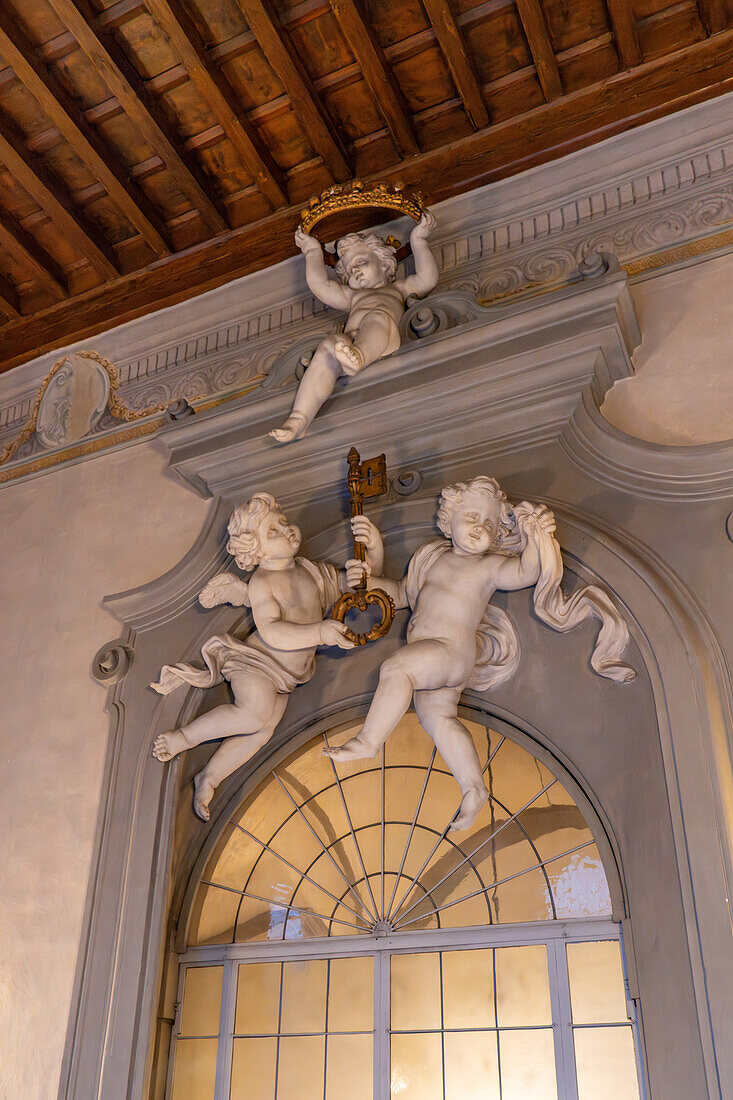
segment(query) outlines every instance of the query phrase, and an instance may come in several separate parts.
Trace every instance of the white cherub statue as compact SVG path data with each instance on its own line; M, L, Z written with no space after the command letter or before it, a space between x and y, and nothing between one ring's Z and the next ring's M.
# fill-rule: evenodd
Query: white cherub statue
M203 820L209 820L209 803L218 784L250 758L271 737L284 712L289 694L297 685L309 681L315 670L315 651L320 644L349 649L354 644L346 638L346 625L323 617L341 594L362 577L363 564L353 559L346 563L345 573L326 562L312 562L296 555L302 539L298 527L289 524L273 496L261 491L234 511L229 522L227 548L243 572L255 569L248 583L229 573L220 574L207 583L198 598L205 608L224 603L251 607L256 630L243 642L229 634L210 638L200 650L207 669L184 664L163 667L159 681L150 685L164 696L183 683L203 688L228 680L235 702L210 710L181 728L157 736L152 754L163 762L204 741L225 739L195 779L194 811Z
M338 378L343 375L353 376L377 360L395 352L400 346L399 324L408 296L423 297L437 285L438 269L427 240L436 220L426 211L412 230L410 238L416 273L398 280L395 249L373 233L351 233L338 241L336 271L343 285L329 277L319 241L299 228L295 235L296 242L306 258L306 281L311 292L325 304L348 312L344 334L325 336L320 342L300 383L291 413L281 428L272 430L269 434L281 444L302 437L319 410L332 392Z
M383 553L380 533L365 516L352 521L356 538L366 545L370 587L378 586L393 596L396 606L412 609L405 645L382 664L376 692L360 733L340 747L323 751L338 762L375 755L413 701L418 718L460 786L463 801L450 829L459 830L469 827L489 796L472 737L456 715L459 699L466 686L485 691L511 677L517 666L521 652L515 628L506 612L489 604L495 590L515 590L535 585L534 609L539 618L558 631L567 631L594 615L602 622L590 663L597 673L621 683L635 679L635 671L619 659L629 640L627 626L608 594L596 586L585 586L565 599L560 588L563 570L560 548L554 538L555 520L549 508L524 502L512 509L496 480L484 476L443 489L436 521L445 538L425 544L412 557L405 577L400 583L372 575L382 567Z

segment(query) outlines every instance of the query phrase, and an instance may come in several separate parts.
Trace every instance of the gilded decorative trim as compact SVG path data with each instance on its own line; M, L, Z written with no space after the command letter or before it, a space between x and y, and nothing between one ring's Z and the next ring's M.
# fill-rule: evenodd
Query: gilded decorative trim
M81 442L64 450L49 453L7 470L0 470L0 485L53 467L67 461L97 453L111 447L139 439L156 432L166 424L165 418L158 417L142 424ZM198 412L205 411L246 395L257 387L265 375L258 375L255 380L255 384L230 394L206 402L196 406ZM28 423L31 427L26 438L32 433L43 391L55 372L65 362L65 358L56 363L39 390L39 395ZM133 420L149 415L149 411L137 412L119 402L117 406L130 414L124 419ZM95 353L79 353L98 362L107 369L107 361ZM159 411L167 406L157 406L154 411ZM116 373L115 368L109 364L112 371Z
M118 419L130 422L153 416L165 409L166 405L157 405L141 410L133 410L118 396L119 378L116 368L109 360L94 351L80 351L73 354L81 358L88 359L95 362L103 368L109 377L110 389L107 405L109 412ZM9 461L21 446L30 439L36 428L40 406L44 394L53 378L71 356L67 355L57 361L43 380L37 392L28 420L22 430L4 449L0 454L0 466ZM90 453L74 447L68 450L80 453ZM56 463L45 463L37 468L42 469L47 465ZM50 458L56 456L48 455L43 458ZM42 458L35 461L42 464ZM60 452L67 456L69 452Z

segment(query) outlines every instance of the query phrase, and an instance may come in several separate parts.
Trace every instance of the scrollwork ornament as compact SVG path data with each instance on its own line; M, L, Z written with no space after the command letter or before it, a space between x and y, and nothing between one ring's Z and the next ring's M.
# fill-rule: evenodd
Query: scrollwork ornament
M104 644L96 653L92 662L92 675L100 682L110 684L120 680L128 673L134 658L134 649L120 640Z

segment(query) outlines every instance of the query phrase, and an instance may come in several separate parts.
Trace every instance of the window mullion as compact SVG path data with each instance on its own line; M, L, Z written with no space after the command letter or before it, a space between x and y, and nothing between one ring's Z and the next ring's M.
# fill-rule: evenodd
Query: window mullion
M186 966L179 966L178 983L174 1015L174 1021L171 1033L165 1095L167 1100L172 1097L176 1050L180 1028L182 1005L183 1001Z
M233 1040L238 971L238 963L228 960L224 965L220 1015L214 1100L229 1100L233 1050Z
M560 1100L578 1100L577 1080L575 1062L569 980L565 939L555 939L547 943L550 984L550 993L553 1024L553 1031L558 1093Z
M390 1100L390 1072L391 1060L390 1037L390 953L386 951L376 951L374 958L374 1085L373 1092L374 1100Z

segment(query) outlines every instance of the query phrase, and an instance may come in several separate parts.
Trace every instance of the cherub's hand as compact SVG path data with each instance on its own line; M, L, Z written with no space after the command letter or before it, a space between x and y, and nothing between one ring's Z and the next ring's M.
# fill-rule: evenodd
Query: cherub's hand
M382 539L378 530L371 520L364 515L351 517L351 526L352 532L356 541L365 545L368 552L375 553L382 550Z
M525 533L541 532L552 534L556 528L556 522L553 512L544 505L532 505L524 502L521 513L518 517L520 525Z
M319 625L319 645L334 646L345 649L350 649L354 647L355 643L346 637L349 628L345 624L332 620L324 620Z
M294 239L296 244L304 255L317 250L321 252L321 246L319 241L314 237L306 232L299 226L296 230Z
M367 577L371 575L371 568L367 563L356 559L348 559L345 564L346 579L349 590L356 589L364 576Z
M430 233L435 227L437 223L435 218L430 211L426 210L423 214L420 219L411 232L411 240L418 239L427 239Z

